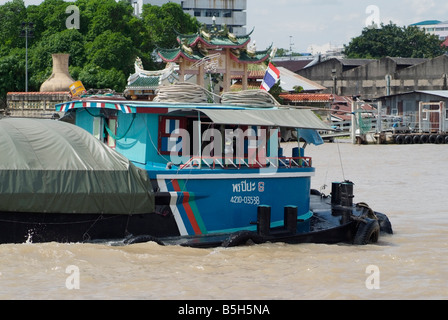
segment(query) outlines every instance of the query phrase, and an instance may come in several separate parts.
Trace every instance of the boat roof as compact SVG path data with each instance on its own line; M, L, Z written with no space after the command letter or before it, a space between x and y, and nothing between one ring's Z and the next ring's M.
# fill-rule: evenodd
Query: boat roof
M283 107L256 107L240 105L208 104L197 104L139 101L117 100L77 100L56 105L56 112L67 112L74 109L91 108L110 109L120 111L126 114L168 114L182 116L196 116L200 113L208 117L216 124L252 125L282 127L302 129L325 130L333 130L329 126L319 119L311 110Z

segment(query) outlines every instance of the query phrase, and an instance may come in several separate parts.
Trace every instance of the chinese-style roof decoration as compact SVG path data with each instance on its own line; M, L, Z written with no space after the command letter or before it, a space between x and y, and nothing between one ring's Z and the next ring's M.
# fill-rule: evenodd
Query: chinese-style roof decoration
M226 49L230 49L231 57L234 61L241 63L260 63L265 61L270 55L272 50L272 46L266 50L262 51L256 51L255 46L250 44L250 36L253 31L247 35L241 36L237 36L229 32L228 28L224 25L220 31L215 24L210 31L205 26L201 27L198 33L192 35L188 35L177 33L177 40L180 47L173 49L158 49L158 55L166 62L177 62L181 57L192 62L203 60L218 50Z
M175 69L175 65L171 63L167 64L166 68L162 70L152 71L148 71L144 69L141 59L137 56L135 64L135 73L128 78L128 83L125 89L134 90L146 90L150 89L155 90L159 87L162 81L168 78L173 76Z
M257 51L255 43L251 43L250 37L253 31L247 35L237 36L230 32L226 25L218 27L215 22L209 30L205 25L200 28L196 34L187 35L176 32L179 46L174 49L158 49L158 54L165 62L179 64L179 79L181 82L185 81L187 75L196 76L196 80L197 84L203 87L205 86L204 78L209 74L223 74L223 79L221 84L223 92L229 92L233 76L240 76L242 79L242 86L244 90L248 88L248 66L256 64L260 64L267 60L272 54L272 46L263 51Z

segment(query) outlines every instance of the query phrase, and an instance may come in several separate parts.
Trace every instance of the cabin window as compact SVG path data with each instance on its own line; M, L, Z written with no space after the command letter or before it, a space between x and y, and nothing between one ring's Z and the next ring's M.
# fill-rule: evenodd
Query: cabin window
M186 119L182 118L170 117L163 116L159 118L159 127L160 131L159 140L159 152L163 155L181 155L183 148L183 142L182 133L186 128Z
M114 149L116 148L116 144L117 126L117 118L115 117L111 117L107 120L108 122L108 126L107 143L108 146Z
M93 134L95 138L101 141L103 141L103 136L104 138L103 131L104 133L103 126L103 118L101 117L96 117L94 118L93 119Z

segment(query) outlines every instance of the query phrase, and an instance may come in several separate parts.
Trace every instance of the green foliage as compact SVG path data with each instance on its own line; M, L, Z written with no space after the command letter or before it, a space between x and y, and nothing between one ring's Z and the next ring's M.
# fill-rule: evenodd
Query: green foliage
M8 54L0 55L0 99L5 99L7 92L14 91L25 91L25 50L18 48L12 48Z
M442 43L437 36L427 34L422 30L415 26L403 27L399 27L391 22L387 25L382 24L380 28L365 28L360 36L352 39L350 43L344 46L344 52L348 58L364 58L379 59L387 56L392 57L417 58L433 58L442 55L445 51L441 45Z
M161 68L153 61L152 55L156 46L171 47L177 44L175 30L184 33L197 32L199 25L196 19L183 12L179 4L169 3L161 7L144 5L142 19L133 15L133 8L128 1L102 0L79 0L71 2L60 0L45 0L39 5L32 5L25 7L23 0L11 0L0 7L0 99L4 99L7 92L24 91L25 83L25 38L20 37L23 22L34 22L34 36L28 40L29 91L38 91L41 84L52 74L52 53L70 53L69 69L74 80L81 80L87 89L111 88L119 92L124 90L128 77L134 70L134 61L138 55L147 69ZM75 5L79 8L80 20L80 29L67 29L66 21L70 14L65 11L69 5Z
M200 26L197 20L189 15L184 13L179 5L170 2L165 4L160 7L154 5L146 4L143 7L143 12L142 17L147 28L149 36L153 43L162 48L169 48L179 46L176 39L177 35L173 31L173 29L180 33L187 34L190 32L197 32Z
M24 41L24 39L19 37L21 30L21 23L26 21L26 9L23 0L12 0L14 1L8 2L0 7L0 48L15 48L21 45Z

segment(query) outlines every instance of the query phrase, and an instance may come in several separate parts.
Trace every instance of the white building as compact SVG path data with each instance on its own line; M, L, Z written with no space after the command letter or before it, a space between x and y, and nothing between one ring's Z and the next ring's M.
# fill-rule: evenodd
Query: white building
M448 37L448 21L440 22L442 21L434 20L426 20L428 21L423 21L412 25L412 26L416 26L420 28L425 30L428 34L436 35L438 36L440 40L446 40Z
M211 26L213 23L213 17L216 17L216 24L221 25L226 24L231 32L237 35L245 35L247 18L246 12L247 6L247 0L177 0L170 1L164 0L128 0L133 5L136 15L141 15L143 4L148 4L160 6L166 3L171 2L180 4L185 12L196 18L201 23Z

